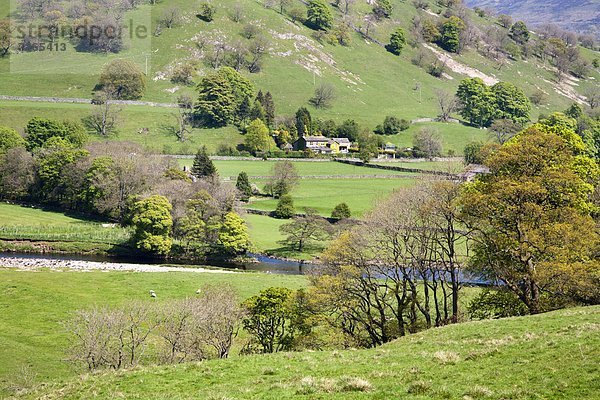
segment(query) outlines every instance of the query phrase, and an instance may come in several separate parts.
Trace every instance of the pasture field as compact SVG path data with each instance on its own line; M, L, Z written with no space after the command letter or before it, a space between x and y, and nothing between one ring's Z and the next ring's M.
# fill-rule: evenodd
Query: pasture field
M234 398L239 399L392 399L542 399L596 399L600 389L598 361L600 357L600 336L597 331L600 320L600 306L562 310L533 316L465 323L433 329L405 337L375 349L361 350L303 352L250 356L174 366L144 367L118 373L108 372L89 375L44 387L26 397L33 399L42 394L51 399L90 399L113 398L146 399L151 392L154 399Z
M108 224L104 224L66 215L60 212L47 211L37 208L0 203L0 238L8 240L26 240L81 243L84 247L86 243L92 247L97 244L119 245L125 243L129 238L131 230Z
M95 141L112 140L134 142L154 153L175 154L194 154L200 146L206 145L209 151L215 153L220 145L235 146L243 141L243 136L233 127L228 127L216 129L203 129L193 128L191 133L185 142L179 142L171 129L176 122L174 116L175 110L165 108L142 106L127 106L121 108L118 121L118 132L107 137L91 135L90 139ZM91 113L91 105L81 104L30 102L0 101L0 126L7 126L22 132L28 121L35 116L44 118L80 120ZM148 133L138 133L144 128L148 128Z
M413 185L419 177L415 174L414 178L384 179L301 179L296 187L291 192L295 207L298 212L302 212L304 207L315 208L322 216L329 216L336 205L343 202L347 203L350 208L353 217L357 217L374 207L377 201L384 199L397 189ZM271 198L254 198L249 205L250 208L273 211L276 207L279 200ZM256 181L255 183L260 187L264 186L265 181Z
M47 381L72 376L76 371L66 362L64 350L68 343L67 335L61 323L69 318L70 313L78 309L92 307L96 305L114 306L137 300L149 300L148 291L153 289L157 294L157 301L193 296L196 290L205 285L231 285L239 295L240 301L253 295L266 287L281 286L297 289L306 285L305 277L250 273L194 273L178 272L172 273L78 272L41 271L35 272L24 272L6 269L0 265L0 344L0 399L7 393L1 389L23 378L19 376L25 369L35 375L37 381Z
M280 242L286 237L280 233L279 228L280 226L289 222L289 220L282 220L260 215L246 214L244 218L249 227L251 240L253 245L257 251L264 254L300 260L308 260L312 259L325 249L328 243L327 242L312 245L299 252L286 246Z
M339 176L386 175L392 177L395 175L406 175L405 173L357 166L330 161L297 161L290 159L297 171L300 177L324 176L331 177ZM273 166L277 163L276 161L224 160L213 160L215 165L221 178L231 178L236 179L238 174L243 171L247 173L249 177L266 177L271 175ZM193 159L179 159L180 165L190 168L193 163Z

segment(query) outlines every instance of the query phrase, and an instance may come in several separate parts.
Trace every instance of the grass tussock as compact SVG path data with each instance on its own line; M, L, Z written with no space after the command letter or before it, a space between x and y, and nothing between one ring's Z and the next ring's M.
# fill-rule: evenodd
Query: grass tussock
M296 393L302 395L307 395L319 393L325 393L329 394L347 392L370 392L373 390L373 386L368 380L358 377L343 377L338 379L324 378L317 378L310 376L302 378Z

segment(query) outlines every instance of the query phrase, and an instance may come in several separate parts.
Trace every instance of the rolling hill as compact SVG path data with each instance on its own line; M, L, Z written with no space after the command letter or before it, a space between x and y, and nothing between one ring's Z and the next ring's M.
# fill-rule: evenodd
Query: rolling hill
M588 0L584 1L574 0L568 0L564 1L556 0L545 0L541 1L531 0L467 0L466 3L470 6L475 7L490 8L502 13L508 14L534 25L553 23L558 25L565 29L582 33L591 33L600 39L600 1L596 0Z
M175 366L142 368L126 371L91 374L56 385L46 386L22 398L36 398L43 393L43 399L92 399L96 398L159 399L258 399L318 398L327 399L386 399L395 398L418 399L596 399L600 388L598 379L600 352L600 308L596 306L564 310L535 316L473 322L434 329L400 339L376 349L362 350L285 353L251 356Z
M500 80L516 83L529 95L544 93L545 99L532 111L532 119L539 114L565 109L571 102L584 102L583 92L600 81L600 72L590 70L590 79L569 78L557 83L551 65L536 59L509 59L499 62L486 58L473 47L459 54L446 53L435 45L419 43L405 47L400 56L393 55L383 48L393 30L400 26L410 33L413 18L429 19L436 22L442 19L445 8L430 0L426 9L417 8L412 2L392 0L393 10L391 16L369 25L369 39L350 29L348 46L334 45L308 27L260 1L224 0L216 3L215 21L208 23L196 17L196 5L184 0L174 0L153 5L143 5L126 15L138 24L148 24L148 31L156 33L145 39L125 37L125 48L117 54L80 52L69 46L64 52L18 52L0 59L0 95L31 97L90 98L103 66L112 59L123 58L136 62L148 73L148 88L142 100L171 103L181 94L195 95L194 86L171 82L173 71L185 63L195 66L194 83L212 69L210 60L216 48L230 49L240 44L247 45L252 41L245 38L249 26L259 35L267 39L267 50L259 73L246 73L259 89L273 93L278 115L290 115L301 106L307 106L316 86L326 82L334 87L336 99L330 109L310 109L314 115L340 122L350 118L372 129L388 115L413 120L426 120L437 117L438 110L436 93L440 90L453 93L462 79L477 75L491 84ZM134 140L157 151L169 153L189 153L206 141L213 150L221 143L234 143L242 140L232 129L219 132L195 129L188 143L179 143L165 126L173 123L173 110L142 106L127 106L123 114L118 140ZM42 102L1 100L0 124L20 129L31 115L68 115L79 118L89 113L89 105ZM356 2L347 17L335 7L331 7L337 25L345 21L358 30L367 30L365 19L372 7L366 0ZM440 80L413 62L424 53L432 60L438 58L446 67L446 72ZM158 22L166 11L176 8L180 16L179 22L170 29L157 30ZM483 18L470 11L467 16L480 31L496 24L493 18ZM304 4L298 0L292 0L287 10L305 10ZM235 23L231 14L236 7L242 7L241 19ZM585 50L582 55L590 61L599 54ZM443 136L456 130L437 124ZM401 138L390 138L395 143L411 142ZM477 136L473 130L472 139L485 139L484 135ZM137 134L143 128L148 128L146 136ZM18 14L13 10L11 16L18 22Z

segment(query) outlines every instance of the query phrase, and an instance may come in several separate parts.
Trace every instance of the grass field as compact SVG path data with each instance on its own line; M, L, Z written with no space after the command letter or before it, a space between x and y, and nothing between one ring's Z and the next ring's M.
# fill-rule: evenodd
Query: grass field
M251 240L253 245L257 251L264 254L300 260L308 260L312 259L326 248L328 242L323 242L309 246L301 252L291 249L280 242L285 238L279 231L279 227L284 224L290 221L277 219L266 216L247 214L244 217L249 227Z
M320 161L291 161L296 168L298 175L307 177L314 176L350 176L373 175L407 175L396 171L390 171L350 165L336 162ZM273 166L278 162L274 161L257 161L235 160L214 160L213 162L217 168L219 175L223 178L231 178L235 179L240 172L244 171L250 176L263 177L271 175ZM180 164L189 168L193 165L193 159L180 159Z
M247 298L264 288L272 286L283 286L295 289L304 286L306 282L304 277L248 273L231 274L209 273L150 273L58 272L54 271L22 272L3 269L0 265L0 344L0 388L4 387L12 380L18 380L21 369L25 367L36 375L39 382L62 378L73 375L75 371L64 361L67 337L61 323L75 310L96 305L117 305L134 300L147 300L150 288L158 294L157 301L192 296L199 287L207 284L222 285L227 283L233 286L239 294L240 300ZM0 389L0 399L4 392Z
M200 129L194 128L185 143L179 142L176 137L169 129L175 122L173 115L174 111L169 109L139 106L128 106L121 109L118 122L119 128L117 133L105 138L92 135L91 140L112 140L136 142L151 152L170 154L194 154L202 145L206 145L210 152L215 152L220 145L235 146L243 141L243 137L234 127L228 127L217 129ZM90 114L92 106L83 104L47 103L4 101L0 101L0 126L7 126L22 132L28 121L34 116L61 120L64 119L79 120ZM148 134L137 133L143 128L148 128Z
M297 211L302 212L305 207L315 208L321 215L328 216L336 205L343 202L347 203L354 217L358 217L375 206L377 200L383 200L396 189L414 184L418 177L411 178L395 179L301 179L291 193ZM275 210L278 200L270 198L255 198L248 207L264 210ZM260 188L265 182L257 181Z
M564 310L534 316L458 324L430 330L400 339L376 349L367 350L289 353L255 356L175 366L142 368L118 373L109 372L99 373L41 389L26 398L36 398L43 393L46 399L89 399L112 398L145 399L150 395L155 399L297 399L495 399L596 399L600 389L599 373L600 343L598 328L600 321L600 306Z
M100 223L69 216L59 212L47 211L35 208L0 203L0 238L5 239L72 242L95 244L108 244L117 245L122 244L129 239L130 230L110 225L104 226Z

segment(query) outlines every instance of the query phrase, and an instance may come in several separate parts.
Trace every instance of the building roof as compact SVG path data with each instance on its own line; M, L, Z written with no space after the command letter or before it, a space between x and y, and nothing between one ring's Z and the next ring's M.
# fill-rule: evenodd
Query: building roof
M347 138L333 138L331 139L339 144L345 144L350 145L351 143L349 139Z
M315 142L325 142L329 141L329 139L323 136L304 136L304 138L306 141Z

